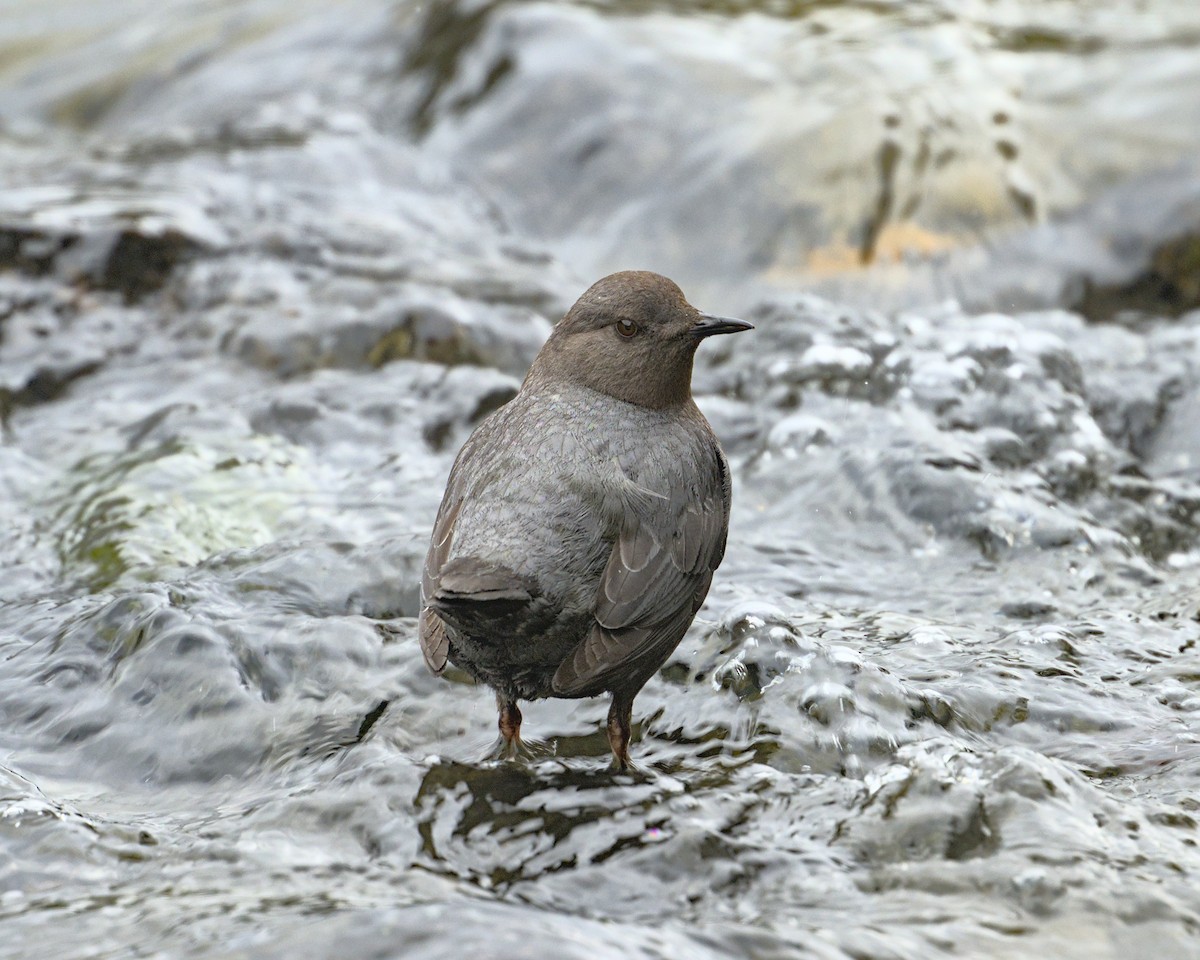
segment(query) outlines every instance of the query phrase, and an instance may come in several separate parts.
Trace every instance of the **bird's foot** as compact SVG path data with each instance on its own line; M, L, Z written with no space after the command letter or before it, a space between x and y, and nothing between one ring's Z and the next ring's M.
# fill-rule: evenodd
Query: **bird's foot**
M617 774L623 774L638 775L643 772L627 756L623 759L614 757L609 767L610 772Z
M482 759L489 760L520 761L535 761L547 759L556 756L556 749L553 741L519 738L515 740L507 740L500 736Z
M497 700L499 714L498 721L500 736L487 757L488 759L511 760L521 759L528 760L543 759L554 754L552 746L544 742L535 740L525 741L521 736L522 715L515 700L510 700L498 695Z

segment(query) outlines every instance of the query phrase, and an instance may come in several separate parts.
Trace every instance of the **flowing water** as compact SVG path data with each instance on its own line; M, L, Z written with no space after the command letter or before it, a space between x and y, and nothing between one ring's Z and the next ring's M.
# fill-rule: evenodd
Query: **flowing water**
M8 2L0 15L0 957L687 958L1200 957L1200 298L1200 14L1188 3L494 2ZM701 307L747 317L758 330L702 347L695 392L730 456L736 482L728 554L692 631L634 706L636 774L610 773L602 701L539 701L524 711L536 755L515 764L483 760L496 735L493 697L461 675L429 676L416 645L417 575L451 458L476 423L509 398L556 317L600 273L628 266L663 270Z

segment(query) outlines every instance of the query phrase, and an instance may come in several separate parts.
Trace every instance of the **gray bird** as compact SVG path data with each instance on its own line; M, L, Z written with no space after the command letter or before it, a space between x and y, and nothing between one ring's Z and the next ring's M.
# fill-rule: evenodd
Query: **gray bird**
M686 301L676 283L652 272L628 271L607 276L590 287L558 323L535 359L517 396L481 423L462 448L449 475L423 572L419 636L426 663L437 674L451 661L496 691L503 752L512 753L520 743L520 699L588 697L611 692L607 731L616 766L627 769L633 698L676 648L702 603L725 550L731 493L728 467L719 443L690 395L695 349L705 337L753 329L748 322L700 313Z

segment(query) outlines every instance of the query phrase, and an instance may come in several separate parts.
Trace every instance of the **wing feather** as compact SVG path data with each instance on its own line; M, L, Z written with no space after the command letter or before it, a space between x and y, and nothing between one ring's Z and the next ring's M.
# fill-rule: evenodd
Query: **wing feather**
M690 490L671 498L671 510L642 513L628 519L619 534L597 590L595 625L587 637L559 667L553 679L554 691L561 695L576 696L611 688L612 684L643 682L661 665L682 638L708 591L713 572L724 554L730 495L727 471L720 451L712 448L719 462L719 482L701 496Z
M421 611L419 619L419 640L425 661L430 670L436 674L443 673L447 662L449 645L444 623L434 610L427 605L433 594L441 569L449 555L462 500L447 498L440 507L422 574L421 599Z

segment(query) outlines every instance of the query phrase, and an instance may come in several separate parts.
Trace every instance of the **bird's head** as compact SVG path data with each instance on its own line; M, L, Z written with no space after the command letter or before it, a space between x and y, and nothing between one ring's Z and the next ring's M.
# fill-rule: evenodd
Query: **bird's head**
M579 383L620 400L660 410L690 400L692 362L699 343L708 336L753 329L746 321L704 314L688 303L678 285L659 274L643 271L625 271L610 275L594 283L560 320L534 362L525 384L536 388L564 380Z

